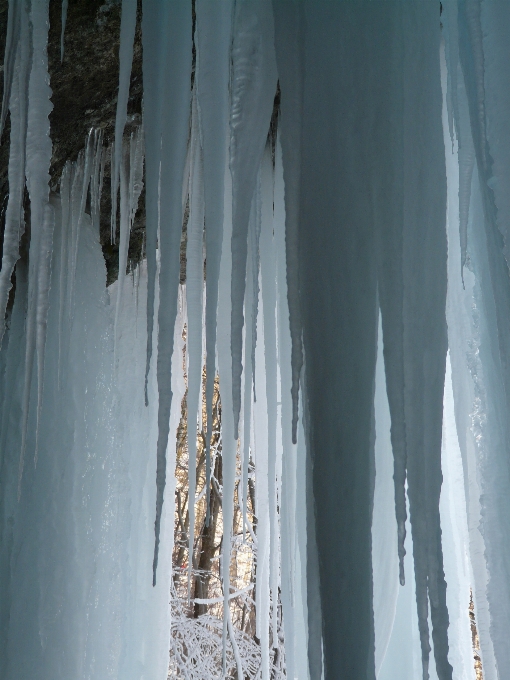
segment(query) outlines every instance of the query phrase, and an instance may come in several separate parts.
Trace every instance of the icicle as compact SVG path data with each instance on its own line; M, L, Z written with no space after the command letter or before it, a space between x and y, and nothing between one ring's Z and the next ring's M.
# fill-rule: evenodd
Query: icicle
M154 310L156 275L156 251L159 220L159 203L162 123L163 78L165 73L163 24L165 15L164 4L143 0L142 7L142 32L145 136L146 161L146 249L148 282L147 291L147 350L145 380L145 401L148 406L148 378L153 346Z
M83 224L91 176L91 166L93 165L94 143L94 132L92 128L88 134L84 151L79 154L76 164L76 171L74 176L71 199L72 203L72 243L70 252L71 262L71 274L69 284L69 289L70 313L73 314L74 307L73 303L74 297L77 262L80 238L80 234Z
M138 206L138 202L143 186L143 129L141 125L131 135L130 141L123 140L122 151L122 157L120 165L120 230L119 253L119 265L114 335L115 339L115 358L118 336L118 323L126 274L130 235ZM92 212L99 217L100 188L97 187L91 191L93 198L91 202L94 208ZM94 164L93 176L99 173L99 163L97 159ZM95 186L93 178L91 187ZM100 159L100 152L96 154Z
M69 251L68 255L69 259L69 283L67 292L68 298L69 318L72 318L73 312L73 305L72 305L75 283L77 262L74 254L78 252L79 241L80 213L82 187L84 180L84 150L79 152L77 160L72 163L72 181L70 199L70 236Z
M273 2L275 26L275 43L280 87L282 91L280 105L279 126L283 156L285 160L283 170L285 182L285 233L288 300L291 340L292 372L292 442L296 445L298 421L299 380L303 364L302 329L300 310L298 272L298 248L299 202L301 163L301 135L303 84L303 54L301 49L304 28L303 19L304 4L298 0L294 0L290 3Z
M48 15L48 0L42 0L31 5L32 43L32 63L28 91L27 143L26 148L26 169L27 185L31 203L31 235L29 257L29 281L25 362L25 376L22 409L22 437L18 481L18 495L20 494L27 435L30 394L34 358L37 346L44 343L44 331L38 334L37 327L38 305L40 301L39 292L39 279L41 267L41 250L44 237L44 215L49 195L49 169L52 153L52 146L49 134L49 115L52 109L47 61Z
M164 14L162 22L156 29L156 39L165 44L165 50L160 53L155 65L158 73L164 76L162 97L164 116L163 132L161 139L160 212L161 226L159 234L160 265L159 286L160 294L157 374L159 398L158 415L157 472L156 486L157 490L155 527L155 546L153 566L153 584L156 580L162 507L166 480L166 455L169 431L169 418L172 398L171 383L171 360L173 348L173 333L177 306L180 266L180 244L183 214L182 200L183 178L188 137L192 46L191 41L191 4L187 2L165 3L163 7ZM147 201L154 199L158 184L149 186L149 166L147 165L147 190L151 192L147 197ZM146 116L146 129L154 125L157 132L159 123L156 109L155 121ZM152 321L148 319L148 329L152 338ZM149 230L147 221L147 251L149 251ZM149 158L149 145L146 137L147 158ZM152 292L148 291L148 301L150 306ZM158 176L151 174L151 182ZM160 141L151 139L151 145Z
M61 63L63 63L64 53L64 42L66 23L67 21L68 3L69 0L62 0L61 17L61 30L60 47Z
M467 98L462 74L459 74L458 85L458 132L459 188L458 194L459 206L459 230L461 250L461 275L464 282L464 270L467 258L467 237L472 178L475 164L475 151L471 131Z
M294 587L296 576L295 558L296 550L296 487L297 483L296 472L296 447L292 444L291 349L287 287L285 247L285 190L283 178L282 150L278 134L275 157L274 217L274 235L276 254L277 280L277 298L278 360L281 384L281 411L282 463L282 492L280 516L281 530L281 578L283 621L285 644L285 658L288 677L295 678L295 630L294 621L297 617L296 608L299 598L295 598Z
M248 0L236 4L232 53L232 97L230 163L233 191L232 272L232 340L232 378L234 421L234 431L237 436L241 397L243 308L246 275L247 235L251 202L256 183L257 173L264 148L272 112L277 80L274 46L274 33L271 3L267 0Z
M209 524L209 501L211 470L210 447L212 428L212 404L216 369L215 365L216 349L216 329L219 271L222 247L223 226L224 174L226 147L225 137L229 118L229 92L231 33L233 0L214 2L207 0L196 0L197 94L201 136L203 148L207 279L206 298L206 415L207 419L206 448L207 525Z
M71 191L73 180L73 166L69 161L65 164L60 183L61 211L61 239L59 283L59 309L58 332L58 385L61 386L62 356L64 313L68 274L69 248L69 234L71 226Z
M277 638L277 615L279 570L278 566L279 558L277 504L276 436L277 422L277 354L276 331L276 274L275 249L273 238L273 171L270 145L266 145L261 164L261 221L260 254L263 306L264 312L264 336L265 358L268 449L268 481L270 550L270 582L272 597L272 612L271 616L273 635L273 647Z
M119 82L115 126L115 139L112 154L111 187L112 215L111 232L115 243L118 192L120 167L122 160L122 143L127 114L127 107L129 95L130 80L133 56L133 47L136 24L137 0L122 0L122 12L120 34L119 61Z
M117 351L118 323L126 271L130 232L131 225L130 220L130 188L129 176L130 172L129 163L129 146L124 139L122 146L122 156L119 169L120 171L120 228L119 251L119 264L117 288L117 295L114 332L114 361L116 366L117 360Z
M18 58L18 44L20 36L22 18L21 15L25 13L24 3L20 0L9 0L8 11L8 17L5 50L3 70L4 70L4 81L3 98L0 119L0 139L3 132L11 95L11 89L13 81L15 77L15 63ZM25 40L27 35L23 35Z
M429 5L407 4L403 19L404 51L404 133L409 141L404 145L403 168L404 207L403 242L404 386L408 492L410 508L418 615L424 678L428 677L429 649L428 603L430 607L436 671L440 680L451 680L452 668L448 660L448 613L446 603L446 584L444 579L439 506L442 479L441 466L441 452L443 393L447 345L447 334L445 312L447 275L445 149L442 125L442 105L440 59L440 31L435 10ZM430 182L423 182L423 167L429 167ZM427 145L419 141L418 130L427 137Z
M253 435L255 468L257 472L257 482L255 487L257 526L257 559L256 582L256 635L260 639L261 653L261 680L269 680L269 652L270 646L269 631L271 618L270 591L270 505L268 481L269 472L268 467L268 419L265 363L264 328L264 299L259 301L259 314L257 324L260 328L256 348L256 364L258 391L258 398L254 405Z
M129 205L130 225L132 227L138 207L139 200L143 187L144 144L144 139L143 122L131 136L130 143L130 187L129 191L130 201Z
M195 513L197 438L197 415L199 408L202 378L202 305L203 283L203 240L204 218L203 174L202 153L198 125L198 117L196 93L194 92L192 110L190 195L190 211L187 231L186 272L186 288L188 319L187 334L188 366L188 391L187 404L188 412L187 423L189 459L188 468L189 545L188 562L188 600L191 594L191 580L193 564Z
M256 221L255 201L252 201L252 208L250 216L248 243L247 278L245 296L245 313L246 317L245 330L244 363L243 427L242 448L240 496L242 500L243 524L243 540L245 540L245 533L247 522L248 476L250 452L250 437L252 422L252 407L253 367L252 356L254 352L253 341L253 327L256 322L252 312L254 308L254 280L253 272L254 258L253 254L254 238L254 232L257 228Z
M95 144L91 174L90 194L91 200L91 217L94 228L99 235L100 227L100 207L105 160L105 155L103 147L103 130L95 130Z
M236 469L236 451L237 445L234 435L234 425L232 403L232 381L230 348L231 330L230 324L231 310L230 288L232 265L232 256L230 246L230 238L232 231L232 214L231 210L232 184L226 167L225 191L224 234L220 271L218 307L218 361L222 410L222 440L223 482L222 510L223 516L223 532L221 566L221 576L224 600L223 653L223 672L226 673L226 647L230 583L230 565L233 518L233 507Z
M459 60L458 29L458 5L457 0L450 0L442 6L443 11L441 17L444 29L445 43L445 55L447 70L447 104L448 126L452 149L456 137L458 138L459 115L458 96L457 92L458 88Z
M49 301L49 292L51 277L51 271L53 244L53 236L55 224L55 215L53 206L48 203L44 209L43 222L40 246L40 258L37 287L37 316L36 349L38 373L37 408L35 440L35 446L34 465L37 465L39 429L41 418L44 376L44 367Z

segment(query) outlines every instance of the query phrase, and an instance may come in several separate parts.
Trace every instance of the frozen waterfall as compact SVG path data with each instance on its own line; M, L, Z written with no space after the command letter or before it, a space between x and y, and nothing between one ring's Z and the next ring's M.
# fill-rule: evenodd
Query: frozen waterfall
M102 18L118 5L118 85L112 125L99 119L83 141L83 149L55 170L53 64L47 48L57 16L59 62L72 58L73 2L63 0L56 13L48 0L9 0L5 31L4 84L1 120L8 186L1 214L0 327L0 680L143 680L232 678L258 680L509 680L510 668L510 3L494 0L124 0L101 5ZM143 106L138 125L128 113L135 55L143 64ZM118 272L108 286L100 238L104 221L118 250ZM144 222L141 257L129 255L135 220Z

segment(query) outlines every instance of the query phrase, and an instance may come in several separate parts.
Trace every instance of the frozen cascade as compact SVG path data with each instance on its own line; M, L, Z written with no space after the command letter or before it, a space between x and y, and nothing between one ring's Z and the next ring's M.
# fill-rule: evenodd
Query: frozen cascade
M121 9L117 112L114 135L107 124L89 130L82 151L64 160L50 136L52 50L48 53L49 1L8 0L1 127L9 132L8 187L2 221L0 368L0 679L11 680L167 678L181 609L189 630L200 631L217 677L382 680L468 680L482 668L484 680L504 680L509 676L510 580L510 277L509 272L510 82L507 66L510 11L505 4L468 0L334 3L323 0L141 1L143 124L124 136L136 40L137 2L123 0ZM111 223L114 230L120 189L119 274L108 288L102 251L107 175L111 173ZM210 532L215 593L197 596L195 554L204 553L205 530ZM174 549L176 483L185 484L187 523ZM75 31L64 0L56 44L62 60ZM135 216L137 237L144 225L146 251L126 275ZM176 437L187 427L189 458L181 456ZM189 558L182 575L171 562L181 549ZM191 656L176 664L195 680Z

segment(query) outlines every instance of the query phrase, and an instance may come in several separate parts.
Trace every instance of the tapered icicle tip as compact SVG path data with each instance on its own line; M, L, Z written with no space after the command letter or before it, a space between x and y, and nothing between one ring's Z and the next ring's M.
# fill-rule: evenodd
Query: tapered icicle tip
M401 586L405 586L405 571L404 560L406 553L406 551L404 547L406 534L405 522L399 522L398 529L398 542L399 564L399 581Z

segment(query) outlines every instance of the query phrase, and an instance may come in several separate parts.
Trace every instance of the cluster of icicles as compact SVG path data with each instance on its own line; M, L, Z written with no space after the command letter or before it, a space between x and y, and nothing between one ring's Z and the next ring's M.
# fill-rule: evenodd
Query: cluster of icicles
M256 609L262 680L270 678L270 647L281 601L287 678L416 679L475 678L468 608L472 591L485 680L504 680L510 671L510 418L510 280L508 276L510 144L510 76L506 67L510 5L472 0L433 2L330 2L319 0L196 0L194 37L191 1L142 0L144 123L127 141L124 134L137 13L137 0L122 0L119 89L112 159L112 233L120 216L119 279L107 290L98 233L105 151L101 132L92 131L79 158L65 166L58 193L49 187L51 92L47 64L48 0L9 0L1 124L10 113L9 189L0 277L1 352L0 515L0 678L165 678L168 668L175 438L185 386L180 364L186 323L188 432L200 414L202 367L206 366L207 433L211 432L214 377L219 374L222 411L223 527L232 527L237 455L241 458L240 500L244 513L250 455L256 467ZM129 237L145 174L146 258L126 283ZM228 613L231 543L227 528L222 543L223 645L232 644L239 679L244 669ZM30 199L28 270L19 244L25 230L24 187ZM179 285L182 224L187 204L186 286ZM268 136L277 89L279 94L278 132ZM414 567L404 570L406 536L412 544ZM189 494L196 495L194 465L189 465ZM188 442L190 461L197 459L194 436ZM13 306L9 302L14 269L16 286ZM193 38L197 59L192 88ZM62 32L68 10L62 1Z

